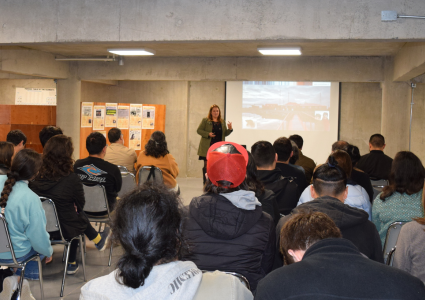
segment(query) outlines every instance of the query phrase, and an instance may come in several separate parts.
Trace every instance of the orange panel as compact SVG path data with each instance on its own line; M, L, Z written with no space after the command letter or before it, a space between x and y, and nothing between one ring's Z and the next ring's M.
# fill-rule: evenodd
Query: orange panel
M0 124L6 125L10 125L11 123L11 105L0 105Z
M8 133L11 129L11 125L0 124L0 141L6 141L7 135Z
M17 124L40 125L56 125L55 121L56 117L53 118L52 113L53 115L52 106L15 105L11 107L11 124ZM54 107L54 114L56 114L56 107Z

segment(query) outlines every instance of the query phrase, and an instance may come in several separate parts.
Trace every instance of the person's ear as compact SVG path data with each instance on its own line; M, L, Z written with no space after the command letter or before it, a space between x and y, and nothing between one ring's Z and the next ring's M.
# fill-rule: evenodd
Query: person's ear
M274 163L275 162L279 161L278 160L278 154L276 152L275 157Z
M311 196L314 200L315 199L319 197L316 193L315 189L314 188L312 184L310 187L310 190Z
M346 200L348 195L348 186L347 186L343 194L343 199Z
M369 144L369 150L373 149L372 148L372 144L370 142Z
M382 148L382 150L384 150L386 146L386 144L384 144Z
M305 251L299 250L295 250L297 251L290 249L288 249L288 254L293 258L294 262L300 262L302 259Z
M293 157L293 151L291 151L290 158Z

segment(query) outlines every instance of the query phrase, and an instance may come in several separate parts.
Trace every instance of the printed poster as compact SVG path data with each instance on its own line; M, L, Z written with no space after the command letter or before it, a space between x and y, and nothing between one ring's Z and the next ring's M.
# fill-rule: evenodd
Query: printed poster
M106 107L105 124L106 127L117 127L117 104L115 103L106 103Z
M130 104L130 128L136 128L140 129L142 125L142 109L143 105L141 104Z
M84 102L82 103L81 116L81 127L92 127L93 125L93 104L91 103Z
M117 127L120 129L129 129L129 106L118 106L117 117Z
M97 131L100 133L104 135L106 139L106 131Z
M141 130L139 129L130 129L129 134L129 148L131 148L135 150L141 150Z
M143 110L142 129L154 129L155 125L155 107L153 106L143 106Z
M105 106L94 106L94 111L93 126L93 130L104 130L105 124Z

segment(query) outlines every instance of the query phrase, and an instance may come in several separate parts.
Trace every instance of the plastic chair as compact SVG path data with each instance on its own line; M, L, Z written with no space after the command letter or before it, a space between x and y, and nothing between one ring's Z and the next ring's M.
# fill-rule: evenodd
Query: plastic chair
M217 270L217 271L230 275L237 277L244 286L249 290L250 290L250 285L248 279L244 276L238 273L234 272L225 271L221 271ZM203 273L210 272L214 272L212 271L202 270Z
M20 276L18 299L21 299L22 285L23 285L25 269L27 263L34 260L38 262L39 274L40 287L41 293L41 299L43 300L44 298L43 284L42 267L41 260L39 254L36 254L30 257L23 261L17 261L15 254L8 229L7 222L3 214L0 214L1 225L0 226L0 253L11 253L13 263L6 263L2 262L0 266L5 266L9 267L22 269Z
M51 240L51 245L60 244L64 245L65 252L66 250L64 271L61 288L60 297L63 297L64 285L65 285L66 273L69 260L69 253L71 242L76 239L79 239L80 250L83 269L84 279L86 283L85 258L83 246L83 234L76 236L71 239L67 240L63 237L56 208L54 203L51 199L43 197L39 197L42 202L42 205L45 212L47 222L46 227L46 231L49 233L55 232L59 232L61 239L59 240Z
M388 181L383 179L379 180L372 180L371 178L371 182L373 189L374 192L372 201L371 202L377 197L379 193L381 193L383 188L389 184Z
M402 227L406 222L396 221L398 222L393 222L390 226L387 231L386 238L383 249L384 261L387 265L392 266L393 260L393 255L396 249L396 245L399 234Z
M158 168L154 166L144 166L139 169L139 179L138 184L140 185L148 181L152 181L155 184L163 184L163 177L161 169Z
M121 172L122 180L122 185L121 189L118 193L118 197L121 198L126 194L131 191L137 186L135 177L133 173L129 172L127 168L123 166L118 166Z
M100 224L104 223L106 224L111 221L109 208L106 194L104 186L100 185L88 186L83 183L83 187L85 195L86 202L84 207L84 211L86 214L90 222L99 222ZM109 259L108 266L112 265L111 264L112 255L113 247L113 243L111 242ZM98 216L90 213L98 213L100 212L105 212L105 215Z

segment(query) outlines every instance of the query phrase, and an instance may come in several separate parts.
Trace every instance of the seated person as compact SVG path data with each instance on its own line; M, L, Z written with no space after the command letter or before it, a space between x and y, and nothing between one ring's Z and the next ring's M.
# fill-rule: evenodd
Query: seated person
M192 261L179 261L181 253L186 244L181 231L182 217L179 210L180 201L175 194L160 186L147 184L127 194L119 203L116 210L112 229L115 238L123 247L124 253L117 263L117 269L109 274L92 280L82 287L80 299L142 299L149 300L166 299L199 300L253 300L252 294L236 277L219 272L203 273Z
M406 273L385 265L365 258L352 242L341 237L341 232L329 216L319 212L301 211L290 217L280 233L280 249L287 259L288 266L282 267L272 272L259 282L255 296L255 300L308 299L322 300L335 299L406 299L413 300L425 299L425 287L420 280Z
M305 174L305 169L298 165L296 165L296 163L299 159L299 151L298 147L294 141L290 140L292 147L293 154L291 158L290 156L289 163L290 165L294 167L303 172L304 176Z
M209 148L207 155L207 174L208 178L204 189L205 193L201 196L193 198L188 208L184 226L184 234L190 246L190 252L183 255L183 260L193 261L200 269L209 271L220 270L240 273L248 279L252 290L255 290L258 281L271 271L275 252L275 226L273 220L269 214L263 212L261 204L257 199L254 192L249 189L246 182L246 167L248 160L248 153L243 147L235 143L227 142L218 142Z
M362 156L357 163L357 168L363 171L369 175L371 179L375 180L384 179L388 180L390 175L391 167L393 159L390 157L384 154L383 150L384 150L386 145L384 137L380 134L375 134L370 137L369 144L370 153Z
M38 196L28 188L28 182L35 177L41 165L41 155L30 149L23 149L16 154L12 162L11 168L7 175L0 175L0 187L1 191L0 205L8 224L8 228L12 244L17 261L21 261L39 253L41 258L52 256L53 250L50 244L49 235L46 231L46 219L44 210ZM9 276L3 282L3 289L0 295L0 299L10 299L18 285L18 276ZM31 261L26 265L24 277L35 281L39 279L39 271L37 261ZM24 279L22 291L22 299L34 299L31 293L28 281ZM10 252L0 253L0 266L2 262L12 263L13 261ZM17 269L16 274L20 275L21 269Z
M351 175L352 167L351 160L348 154L344 151L340 150L337 150L329 156L334 158L338 165L345 173L347 178L347 182L348 194L346 199L344 203L352 207L358 208L363 210L367 212L369 216L369 220L371 220L372 214L372 209L368 194L366 192L362 187L355 182L351 180ZM297 205L299 205L310 201L314 199L313 194L313 186L311 185L304 190Z
M409 222L416 218L420 218L424 217L424 211L422 206L423 188L424 184L425 170L420 159L414 153L407 151L399 151L396 155L392 164L392 168L389 178L389 185L384 187L382 192L375 198L372 210L372 220L378 230L383 245L384 245L388 228L394 222L398 221Z
M78 176L73 171L73 161L72 156L74 151L71 138L64 135L57 135L49 139L44 148L42 159L43 162L39 172L34 181L30 182L30 187L37 195L51 199L54 203L57 211L62 233L65 239L70 239L84 233L88 238L94 242L97 249L103 251L106 247L106 242L109 231L108 226L101 235L92 227L83 210L85 203L84 193L82 184ZM78 265L76 258L79 240L75 239L71 243L67 270L67 274L75 274L78 270ZM61 239L59 232L50 233L52 239Z
M310 158L306 156L302 153L303 143L303 139L301 136L297 135L290 135L289 139L295 142L299 150L299 158L296 164L304 168L305 172L305 176L306 178L307 184L310 184L312 177L313 172L316 166L315 162Z
M287 215L296 207L300 194L298 187L292 177L284 177L281 173L279 169L276 169L277 155L271 143L264 141L258 141L251 148L252 155L257 166L257 172L258 178L263 184L266 189L272 190L275 194L280 214Z
M284 177L292 177L298 186L299 193L302 193L307 186L308 186L306 180L304 173L293 166L289 164L290 159L293 155L293 148L290 140L284 137L281 137L276 140L273 145L274 148L278 157L276 165L276 169L279 169Z
M6 140L14 145L14 154L15 154L21 150L24 149L27 141L27 138L24 133L20 130L11 130L7 135L7 136Z
M62 129L58 127L54 126L45 126L39 133L39 138L43 148L45 147L45 145L50 138L56 135L63 134Z
M328 157L328 162L316 168L313 177L312 195L314 200L300 205L292 212L295 213L302 210L310 209L309 210L322 212L328 215L336 224L341 231L343 237L351 241L364 255L373 260L383 263L382 246L380 242L378 231L372 222L368 220L369 215L363 210L352 207L344 203L348 194L347 179L347 175L339 166L335 159L332 155ZM286 216L280 219L277 229L281 229L291 216Z
M122 185L122 179L120 171L117 166L110 163L104 160L107 146L106 143L106 138L99 132L93 132L86 138L86 147L89 153L88 157L84 159L80 159L75 162L74 171L79 177L83 184L92 185L102 185L105 187L109 208L110 211L114 210L117 194L120 190Z
M12 158L14 154L14 146L12 143L8 142L0 142L0 175L6 175L7 173L10 169L12 161Z
M108 137L110 144L106 151L106 156L105 154L104 160L118 166L122 166L126 167L128 171L134 173L135 171L134 164L137 160L137 156L134 149L130 149L124 145L124 138L122 133L119 128L111 128L108 133Z
M169 152L167 146L166 138L164 133L160 131L156 131L152 133L149 141L145 146L145 150L140 152L137 161L136 165L137 173L136 178L138 182L139 171L141 167L146 166L154 166L161 169L164 181L164 185L173 190L177 192L178 190L178 185L176 179L177 175L178 177L179 170L178 166L173 156Z

